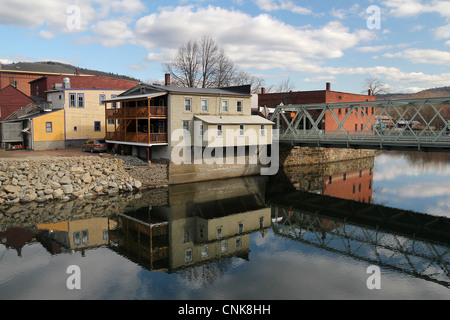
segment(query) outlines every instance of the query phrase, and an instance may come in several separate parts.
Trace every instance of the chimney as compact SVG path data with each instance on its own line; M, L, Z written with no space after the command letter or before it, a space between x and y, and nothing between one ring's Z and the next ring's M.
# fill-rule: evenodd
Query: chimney
M326 90L329 91L331 90L331 86L330 82L327 82L326 85Z
M78 68L76 68L75 75L78 76L80 75L80 69Z
M266 90L263 86L261 89L261 94L265 94L266 92Z
M368 89L368 96L371 96L372 94L372 90L370 89Z
M170 79L170 75L171 74L167 73L165 75L165 86L170 86L171 78Z
M0 69L2 69L2 64L0 60Z

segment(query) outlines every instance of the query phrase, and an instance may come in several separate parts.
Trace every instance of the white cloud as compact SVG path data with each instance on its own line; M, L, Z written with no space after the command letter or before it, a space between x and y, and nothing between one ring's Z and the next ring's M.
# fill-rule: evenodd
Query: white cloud
M392 58L403 58L409 60L414 63L439 64L446 65L450 64L450 52L431 49L408 49L401 52L384 54L385 57Z
M117 20L111 20L109 21L101 21L92 27L93 34L94 34L96 39L102 43L105 47L109 48L125 44L128 40L132 38L133 34L125 22Z
M291 11L298 14L308 15L312 13L313 12L309 9L301 6L296 5L293 1L289 0L255 0L255 3L261 10L268 11L286 10Z
M55 35L54 34L50 32L45 30L41 30L39 33L39 36L44 39L51 39L55 38Z
M263 14L254 17L239 11L210 6L196 9L192 6L160 8L159 12L148 15L138 20L135 26L136 39L132 42L146 46L152 53L155 49L163 53L170 49L176 49L187 40L197 38L203 35L209 35L216 40L238 66L242 68L252 68L262 70L276 68L294 70L302 70L306 67L310 68L315 64L308 60L332 59L343 57L344 51L374 37L372 32L365 29L352 31L340 22L334 20L323 26L314 28L310 26L298 28Z

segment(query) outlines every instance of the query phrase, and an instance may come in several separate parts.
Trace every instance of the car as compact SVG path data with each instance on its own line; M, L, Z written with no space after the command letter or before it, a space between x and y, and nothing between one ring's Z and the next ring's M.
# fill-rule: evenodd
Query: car
M90 139L92 140L87 140L85 144L83 145L82 150L84 152L88 152L90 151L91 153L96 152L103 152L107 151L108 147L108 146L105 140L103 139Z

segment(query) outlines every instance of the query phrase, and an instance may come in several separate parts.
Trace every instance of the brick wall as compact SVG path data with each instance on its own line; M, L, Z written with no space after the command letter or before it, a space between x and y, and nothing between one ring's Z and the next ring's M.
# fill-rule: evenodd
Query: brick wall
M3 120L13 112L34 102L33 100L20 91L11 86L7 86L7 87L0 90L0 121Z

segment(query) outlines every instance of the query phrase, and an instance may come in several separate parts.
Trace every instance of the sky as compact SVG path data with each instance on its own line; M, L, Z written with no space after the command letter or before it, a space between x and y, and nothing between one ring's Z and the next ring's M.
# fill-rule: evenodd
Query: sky
M450 0L371 0L363 1L335 0L300 1L290 0L180 0L158 1L130 0L0 0L0 63L43 61L59 61L80 67L131 76L142 81L161 81L164 77L163 63L171 61L179 47L188 41L210 36L234 62L238 69L263 79L267 88L288 80L294 85L294 91L323 90L330 81L332 90L355 93L368 92L364 82L369 78L378 78L391 93L407 93L450 85Z

